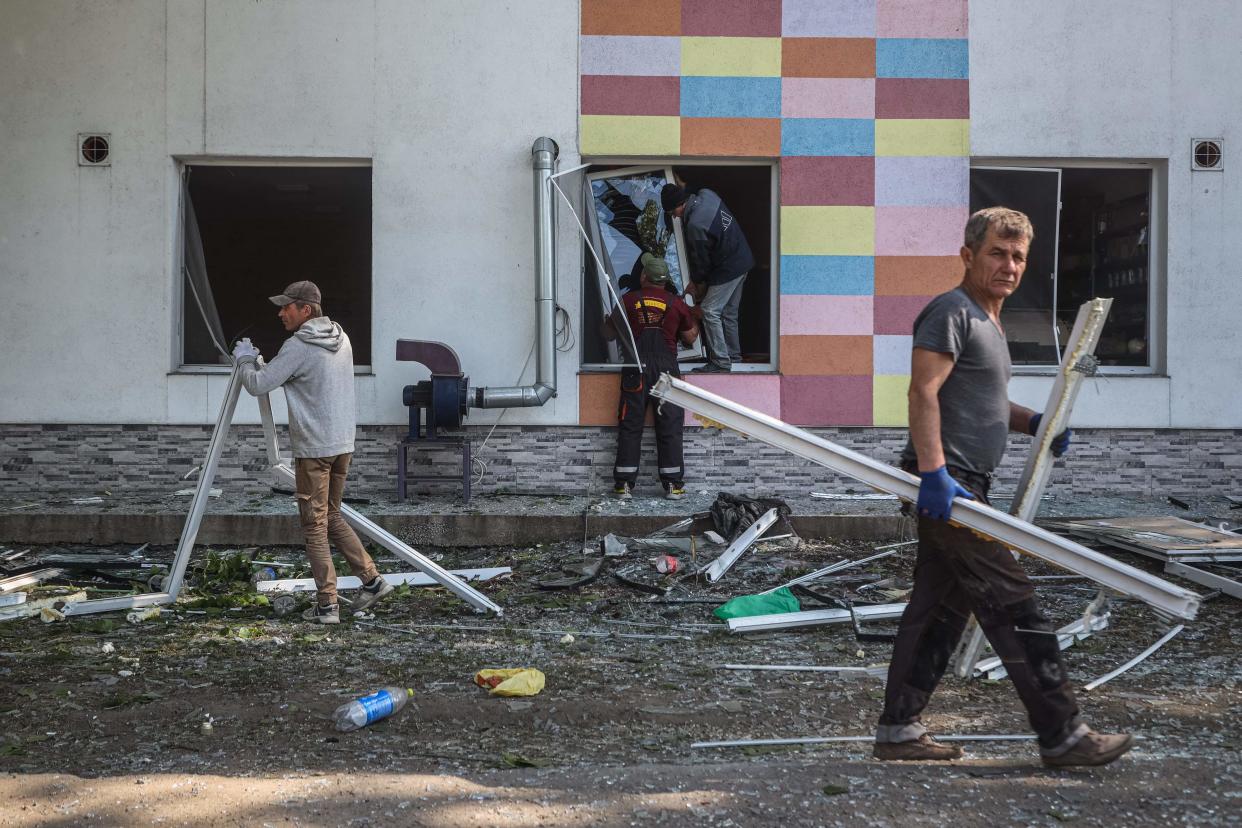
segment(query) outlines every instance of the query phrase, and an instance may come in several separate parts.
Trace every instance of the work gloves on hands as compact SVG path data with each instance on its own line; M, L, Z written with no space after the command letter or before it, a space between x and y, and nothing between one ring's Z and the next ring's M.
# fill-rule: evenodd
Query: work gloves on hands
M968 500L975 500L974 496L949 475L944 465L933 471L919 473L921 480L917 503L918 515L935 520L948 520L951 511L954 497L961 497Z
M259 351L251 342L248 338L243 338L236 343L233 351L233 355L235 363L240 363L247 360L252 360L257 361L260 355Z
M1072 430L1067 428L1054 438L1051 443L1051 451L1054 457L1059 458L1068 450L1071 442L1072 434ZM1028 426L1028 433L1033 436L1037 434L1040 422L1042 418L1042 413L1036 413L1030 419Z

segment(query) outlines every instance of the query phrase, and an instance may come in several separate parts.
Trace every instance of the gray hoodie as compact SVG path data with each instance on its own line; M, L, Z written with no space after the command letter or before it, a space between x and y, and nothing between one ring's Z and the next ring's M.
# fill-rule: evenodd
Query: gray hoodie
M247 391L256 397L284 385L288 406L290 436L294 458L320 458L353 452L356 422L352 347L349 339L339 325L325 316L309 319L286 341L271 362L260 368L253 359L241 364L241 380Z

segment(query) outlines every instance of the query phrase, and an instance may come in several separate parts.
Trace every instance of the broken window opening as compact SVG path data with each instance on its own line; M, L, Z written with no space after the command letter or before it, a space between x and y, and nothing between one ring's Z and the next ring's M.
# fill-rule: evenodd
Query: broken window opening
M1055 366L1080 305L1092 298L1115 299L1095 353L1104 367L1153 368L1154 234L1161 231L1151 223L1154 170L1146 167L1093 167L1048 164L1035 166L978 166L971 169L970 211L1002 204L1030 215L1036 233L1021 286L1006 302L1001 315L1015 366Z
M643 229L650 231L650 221L643 223L644 210L657 213L662 227L663 212L658 203L659 187L636 188L644 204L625 204L616 194L616 179L627 179L647 171L665 180L670 169L676 181L693 190L707 188L719 194L740 223L756 261L744 284L739 316L739 336L743 352L742 362L734 362L733 371L774 371L773 320L773 183L775 171L774 165L690 164L680 161L675 164L595 164L587 168L583 210L588 232L597 242L596 249L607 249L614 270L613 287L634 268ZM624 359L616 342L608 342L600 332L605 307L611 307L593 257L584 245L582 366L590 369L617 365ZM685 248L678 237L679 245L669 247L679 253L674 278L682 288L689 281L688 266L682 267ZM702 361L702 336L692 351L683 351L681 358L689 367ZM622 206L621 222L610 204ZM647 207L654 192L654 208ZM628 237L639 235L638 243Z
M324 313L341 324L350 337L356 366L371 364L371 167L243 166L187 163L182 191L182 366L229 366L232 343L245 335L270 360L290 334L283 329L269 298L294 281L309 279L321 287Z

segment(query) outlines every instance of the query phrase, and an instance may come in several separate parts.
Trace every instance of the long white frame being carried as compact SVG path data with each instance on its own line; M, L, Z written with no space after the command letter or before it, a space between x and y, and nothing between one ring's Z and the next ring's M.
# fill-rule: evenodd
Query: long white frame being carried
M1142 600L1160 611L1186 620L1194 619L1200 600L1200 596L993 508L958 498L953 502L953 522L968 527L1012 548L1035 556L1122 593ZM835 444L810 433L664 374L652 389L652 394L742 433L911 502L917 501L919 480L911 474Z

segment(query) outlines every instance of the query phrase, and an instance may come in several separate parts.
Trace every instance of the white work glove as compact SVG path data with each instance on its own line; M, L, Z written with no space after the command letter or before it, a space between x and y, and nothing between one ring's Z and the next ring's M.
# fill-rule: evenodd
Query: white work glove
M248 338L243 338L236 343L233 352L233 356L235 363L239 363L249 360L253 360L257 361L260 356L260 352L251 342Z

